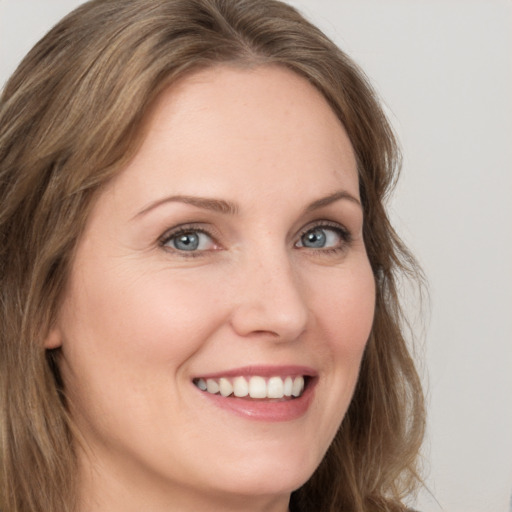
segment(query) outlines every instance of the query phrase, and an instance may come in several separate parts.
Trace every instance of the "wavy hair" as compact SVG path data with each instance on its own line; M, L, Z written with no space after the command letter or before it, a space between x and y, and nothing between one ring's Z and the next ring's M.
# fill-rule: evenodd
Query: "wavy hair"
M376 96L362 72L337 46L289 5L273 0L95 0L85 3L57 24L28 54L4 88L0 101L0 509L6 512L71 512L76 510L76 471L75 436L54 351L45 351L43 343L55 319L76 246L97 193L140 147L144 117L161 91L187 73L225 63L248 68L270 64L286 67L310 81L322 94L345 127L356 154L364 216L364 238L376 285L376 312L354 397L338 432L321 465L305 485L292 494L292 505L302 511L390 512L404 510L403 500L418 481L418 455L424 431L424 404L420 382L404 336L404 324L396 286L401 276L420 277L417 265L392 228L385 210L385 200L396 179L400 162L396 141Z

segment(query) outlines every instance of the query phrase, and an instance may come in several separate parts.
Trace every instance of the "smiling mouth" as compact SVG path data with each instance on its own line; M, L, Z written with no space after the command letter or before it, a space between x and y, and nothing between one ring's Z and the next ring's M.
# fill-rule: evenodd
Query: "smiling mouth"
M227 377L213 378L197 378L193 380L194 385L203 392L224 397L232 397L254 399L271 399L292 400L300 397L303 393L310 379L309 376L294 376L296 377L289 376L285 377L277 376L273 376L268 378L261 376L252 376L248 378L241 376L231 378Z

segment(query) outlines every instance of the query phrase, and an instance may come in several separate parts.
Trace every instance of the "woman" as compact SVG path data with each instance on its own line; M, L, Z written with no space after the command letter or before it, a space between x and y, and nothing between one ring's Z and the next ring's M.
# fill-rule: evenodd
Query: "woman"
M30 52L6 86L0 103L2 353L1 511L49 511L138 510L405 511L404 499L415 487L424 416L420 383L403 337L395 276L418 271L390 225L382 202L396 176L398 154L393 135L369 85L355 65L320 32L288 5L270 0L92 0L64 19Z

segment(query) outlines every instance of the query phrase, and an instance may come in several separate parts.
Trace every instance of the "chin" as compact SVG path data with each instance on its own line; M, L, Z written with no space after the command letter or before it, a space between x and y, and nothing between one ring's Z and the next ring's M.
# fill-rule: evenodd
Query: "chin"
M311 453L306 452L298 457L300 449L295 449L292 457L286 453L281 453L277 450L266 455L259 454L258 456L250 458L240 458L238 463L228 466L224 465L216 469L216 485L221 478L225 492L249 496L270 496L287 495L299 488L311 477L321 460L311 457Z

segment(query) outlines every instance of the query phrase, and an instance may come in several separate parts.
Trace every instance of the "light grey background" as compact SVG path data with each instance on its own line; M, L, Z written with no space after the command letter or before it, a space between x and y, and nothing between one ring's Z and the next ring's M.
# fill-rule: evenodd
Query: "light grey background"
M425 491L416 506L421 512L507 512L512 484L512 84L512 0L289 0L325 31L363 67L378 90L402 142L405 168L391 210L399 231L418 256L430 281L431 311L424 349L425 375L429 404L428 440L425 449L428 486L439 504ZM81 2L76 0L0 0L0 84L4 83L23 55L54 22Z

